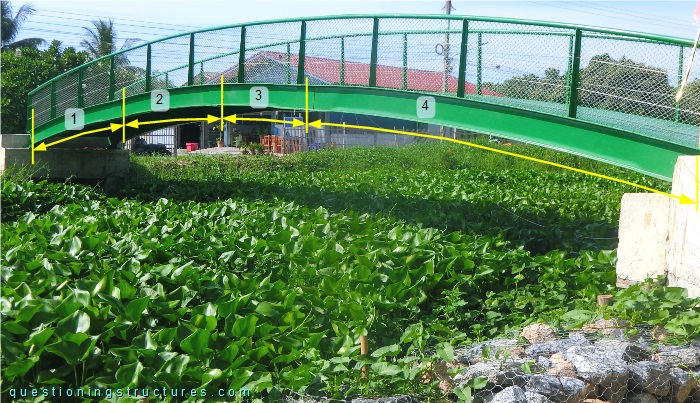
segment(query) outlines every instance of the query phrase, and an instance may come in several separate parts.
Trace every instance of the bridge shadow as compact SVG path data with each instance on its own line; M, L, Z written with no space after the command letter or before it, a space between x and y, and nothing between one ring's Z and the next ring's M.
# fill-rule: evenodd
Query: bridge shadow
M117 196L144 201L155 201L163 197L179 201L211 202L231 198L235 199L272 201L277 199L311 208L323 207L334 213L349 209L359 213L376 214L428 227L473 234L501 236L515 247L522 246L533 254L543 254L553 250L563 250L575 254L582 250L598 251L617 248L617 227L603 221L582 218L574 219L560 215L554 208L539 212L537 216L522 212L515 212L506 207L488 200L473 202L458 200L444 200L407 197L401 194L380 194L370 187L360 190L331 191L315 186L307 186L271 184L241 178L200 180L180 179L164 179L157 177L140 165L132 163L132 171L128 184L118 192Z

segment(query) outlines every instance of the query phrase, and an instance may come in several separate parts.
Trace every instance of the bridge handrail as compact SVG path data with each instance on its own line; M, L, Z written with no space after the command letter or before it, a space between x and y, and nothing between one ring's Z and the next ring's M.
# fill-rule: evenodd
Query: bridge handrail
M366 49L369 56L369 86L376 86L377 54L378 41L383 37L394 35L460 35L465 39L469 34L478 36L477 50L476 95L482 95L482 66L481 62L482 46L481 35L537 35L569 37L568 60L565 77L567 116L576 119L579 106L579 90L588 91L580 86L581 39L598 39L678 46L678 82L682 73L685 49L693 45L691 40L669 36L591 26L533 20L475 16L392 14L372 15L350 14L346 15L280 19L234 24L194 30L146 42L96 59L58 75L29 92L27 110L35 105L39 116L38 127L58 117L58 84L65 84L61 81L69 76L74 81L67 86L77 85L77 95L69 95L69 99L60 101L62 107L67 104L79 107L95 105L117 99L120 95L115 92L115 66L117 58L124 57L130 63L127 56L134 51L146 52L145 70L139 66L136 76L119 86L130 89L143 87L143 93L153 89L153 79L166 76L170 73L187 68L187 83L182 85L194 85L195 65L230 56L239 55L239 63L230 66L230 71L239 65L238 82L245 82L245 52L286 45L288 50L292 44L300 49L293 56L298 58L297 77L291 83L299 83L299 77L307 73L304 69L305 48L307 44L317 41L363 37L371 39L371 49ZM241 45L238 49L198 59L194 57L196 35L238 28L241 33ZM185 42L189 39L190 48L188 62L164 69L152 69L151 47L174 39ZM247 47L245 31L255 26L294 23L302 27L298 36ZM338 34L310 36L305 35L307 24L317 21L339 21L344 20L362 20L367 23L373 21L374 29L361 32L349 32ZM442 29L408 29L378 30L380 20L435 20L461 22L461 27ZM92 66L101 66L104 70L99 74L109 74L109 88L103 83L84 91L84 77ZM459 69L456 93L450 94L465 98L467 45L459 48ZM471 27L470 23L490 23L534 27L530 30ZM94 94L107 88L107 97L84 106L85 94ZM675 121L680 122L679 115L690 111L675 104ZM406 47L404 43L403 89L406 89ZM444 79L448 79L448 70L446 66ZM500 100L489 99L485 102L500 102ZM654 105L660 111L664 105ZM641 111L642 117L648 112ZM166 64L171 59L165 57ZM166 79L165 86L170 84Z

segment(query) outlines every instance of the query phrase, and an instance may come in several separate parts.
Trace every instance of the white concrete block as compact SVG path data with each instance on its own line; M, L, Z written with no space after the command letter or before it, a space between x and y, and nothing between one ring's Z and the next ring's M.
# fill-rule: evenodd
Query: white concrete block
M700 210L696 204L686 204L672 203L669 218L669 237L667 247L667 272L669 285L683 287L687 289L690 297L700 297ZM674 171L672 186L672 193L677 195L684 194L694 200L696 199L697 185L696 156L683 156L678 159Z
M670 206L675 200L660 194L640 193L627 193L622 196L619 229L619 241L617 257L617 272L618 284L622 286L665 274L666 252L666 246L668 235L668 223Z

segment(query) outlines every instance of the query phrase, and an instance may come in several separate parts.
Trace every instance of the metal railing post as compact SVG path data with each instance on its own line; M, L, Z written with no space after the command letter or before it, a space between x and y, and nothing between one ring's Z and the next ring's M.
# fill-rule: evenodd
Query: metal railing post
M340 85L344 85L345 83L345 38L341 36L341 43L340 64L340 69L339 76L340 74L339 81Z
M402 89L405 90L407 89L407 75L408 53L408 38L406 32L403 35L403 45L402 68Z
M113 54L110 58L109 84L109 89L108 100L112 101L113 100L115 99L115 91L116 87L115 76L115 58Z
M297 84L304 84L305 70L305 56L306 34L306 21L301 21L300 37L299 42L299 50L297 68Z
M372 87L376 86L376 75L377 59L378 41L378 37L379 19L375 17L373 20L373 29L371 47L369 78L368 86Z
M246 26L242 26L240 32L239 55L238 68L237 83L245 83L245 70L246 32Z
M680 46L679 49L678 71L677 76L677 85L679 89L682 83L683 73L683 65L684 47ZM675 102L675 122L679 122L680 118L680 106L679 102Z
M571 66L573 65L574 49L574 35L571 35L569 38L568 64L569 68L567 68L566 77L566 90L565 99L567 103L570 98L571 88L571 82L572 84L571 77L572 77L571 70Z
M576 118L578 102L579 79L580 67L581 45L582 31L578 27L575 31L574 48L571 70L571 81L568 103L568 116L571 118Z
M190 36L189 52L188 67L188 81L187 79L188 86L192 86L194 83L194 62L195 54L194 56L195 48L195 38L194 33L191 33Z
M482 74L482 33L478 33L477 38L477 67L476 90L476 94L481 96L482 92L481 86Z
M83 88L83 75L84 69L80 69L78 72L77 93L77 107L79 108L83 108L84 104L84 98L83 100L84 95Z
M52 82L51 80L50 91L51 91L50 96L50 116L52 119L56 117L56 82L54 79Z
M467 57L468 33L468 20L463 20L462 29L461 42L460 53L459 66L457 88L457 97L462 98L465 96L466 67Z
M151 75L151 44L147 44L146 59L146 67L145 88L145 92L150 92L152 88Z

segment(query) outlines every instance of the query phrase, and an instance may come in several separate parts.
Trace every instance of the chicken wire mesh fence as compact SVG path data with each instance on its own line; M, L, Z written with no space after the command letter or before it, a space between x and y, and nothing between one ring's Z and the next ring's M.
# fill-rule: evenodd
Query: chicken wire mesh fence
M684 97L677 104L674 99L680 83L680 77L690 61L690 47L687 42L557 25L481 19L401 17L341 17L265 23L220 28L180 35L140 46L81 67L82 73L71 72L45 85L30 95L30 106L36 110L36 123L40 125L60 116L61 110L78 105L87 107L121 98L121 87L130 96L156 89L195 85L217 84L221 75L227 83L301 84L305 76L311 85L370 86L462 97L472 100L578 119L646 136L697 147L700 116L700 66L694 66Z
M422 370L414 371L415 382L425 387L425 395L361 396L356 390L346 396L332 398L285 389L285 400L289 402L333 402L376 403L380 402L407 403L427 401L456 401L516 403L534 402L543 403L578 403L671 402L685 403L700 402L700 342L687 342L673 345L663 343L668 334L659 326L630 326L629 322L617 319L599 319L589 321L579 328L566 331L541 323L529 325L517 333L507 334L503 337L455 347L448 362L434 350L425 351L420 361L415 360L407 365L414 368L420 366ZM371 359L365 374L369 381L382 376L373 372L371 362L384 359ZM350 362L347 367L359 375L363 364L353 366Z

